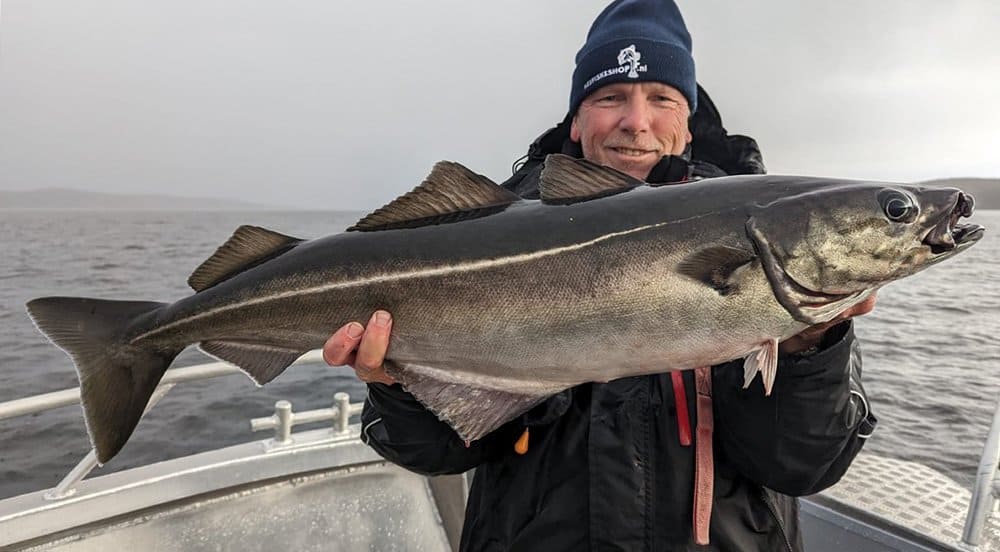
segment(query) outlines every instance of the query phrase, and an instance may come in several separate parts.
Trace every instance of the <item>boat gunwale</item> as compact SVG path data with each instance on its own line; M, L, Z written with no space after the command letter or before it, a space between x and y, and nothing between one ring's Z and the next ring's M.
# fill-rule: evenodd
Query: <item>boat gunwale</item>
M329 428L294 433L294 444L269 448L268 440L245 443L137 467L81 481L70 496L54 500L46 497L46 491L37 491L0 500L0 549L37 540L155 508L247 487L265 485L269 482L339 470L346 474L372 467L389 467L409 476L420 477L387 462L359 440L361 424L352 424L348 433L340 433Z

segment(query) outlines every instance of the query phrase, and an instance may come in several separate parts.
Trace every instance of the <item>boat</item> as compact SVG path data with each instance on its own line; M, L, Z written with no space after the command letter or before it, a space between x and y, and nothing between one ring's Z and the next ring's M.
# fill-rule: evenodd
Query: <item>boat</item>
M0 551L112 551L302 550L457 551L471 473L427 478L389 463L363 444L361 424L352 423L363 407L341 391L328 408L296 412L288 400L277 401L273 412L250 420L251 431L271 433L257 440L88 478L97 465L95 451L88 452L55 487L0 500ZM998 404L979 465L975 487L970 491L935 470L917 463L861 452L843 479L832 488L801 500L802 531L806 549L812 552L926 551L1000 551L1000 471L1000 408ZM8 420L80 402L79 389L68 389L0 403L0 420ZM243 373L229 364L217 362L168 370L148 405L147 412L176 385ZM320 350L301 356L296 364L323 362Z

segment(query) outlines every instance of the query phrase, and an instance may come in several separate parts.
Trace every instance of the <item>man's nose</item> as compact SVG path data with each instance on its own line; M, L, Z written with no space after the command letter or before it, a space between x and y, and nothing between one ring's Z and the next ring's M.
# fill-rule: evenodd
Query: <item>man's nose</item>
M623 107L624 111L619 123L619 128L631 134L637 134L641 132L648 131L650 127L650 112L649 107L644 101L634 100L630 100Z

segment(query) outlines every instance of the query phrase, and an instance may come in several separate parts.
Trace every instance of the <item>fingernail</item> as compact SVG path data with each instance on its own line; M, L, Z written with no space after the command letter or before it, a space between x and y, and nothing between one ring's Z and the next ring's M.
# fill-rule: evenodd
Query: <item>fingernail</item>
M382 311L376 311L374 314L373 319L376 325L380 327L387 327L391 321L391 316L388 312Z
M349 337L353 339L359 338L364 332L364 327L360 324L356 322L351 322L347 327L346 332Z

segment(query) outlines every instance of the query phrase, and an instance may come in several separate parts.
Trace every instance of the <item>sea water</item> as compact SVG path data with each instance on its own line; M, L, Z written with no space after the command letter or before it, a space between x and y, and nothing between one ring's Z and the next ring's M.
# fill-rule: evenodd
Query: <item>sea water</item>
M880 425L864 450L925 463L970 488L1000 388L1000 231L1000 211L981 211L972 220L988 228L983 242L952 260L881 290L875 312L858 320L856 330L864 350L864 383ZM64 295L116 299L172 301L191 293L186 284L187 276L243 223L261 226L307 239L341 232L363 213L323 212L221 212L0 210L0 402L79 385L69 358L36 331L24 309L24 303L37 296ZM293 367L262 389L241 375L186 384L174 388L140 423L124 450L94 475L265 437L249 432L249 418L271 415L275 400L289 399L297 411L331 406L335 392L347 391L355 403L364 399L365 388L348 368L307 365ZM0 421L0 498L54 486L90 449L80 407L73 405L35 415ZM176 360L174 367L211 361L192 347Z

